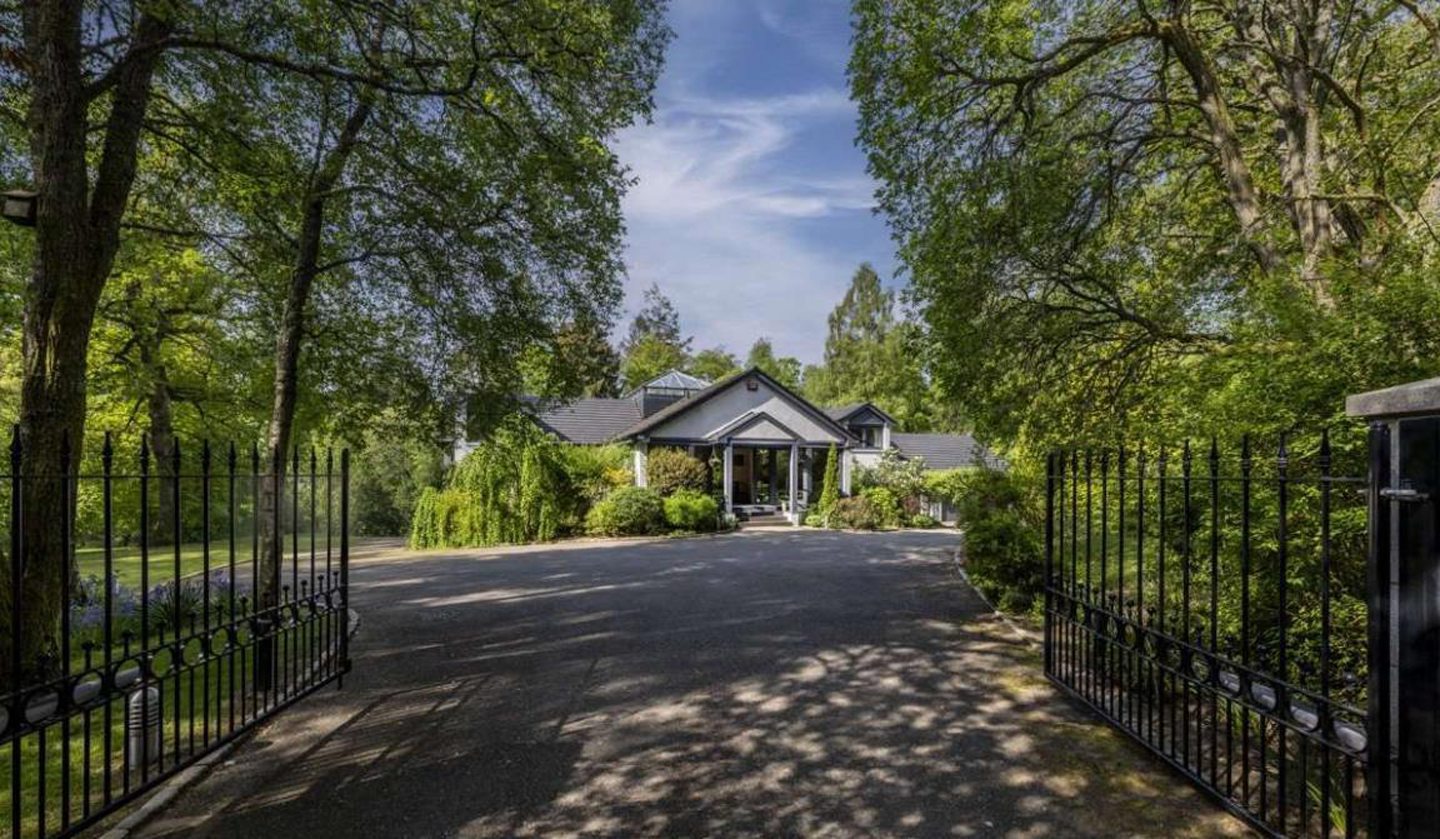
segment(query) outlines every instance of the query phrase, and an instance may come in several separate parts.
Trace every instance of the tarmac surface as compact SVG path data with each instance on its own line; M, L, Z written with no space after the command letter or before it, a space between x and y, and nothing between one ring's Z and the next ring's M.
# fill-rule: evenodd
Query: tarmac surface
M1249 834L1156 760L1052 690L1041 676L1039 651L996 617L956 573L953 530L865 534L780 529L683 540L578 543L498 550L447 552L371 551L352 565L352 602L363 618L344 690L325 689L271 720L137 834L152 837L509 837L596 836L775 837L928 836L967 837L1202 837Z

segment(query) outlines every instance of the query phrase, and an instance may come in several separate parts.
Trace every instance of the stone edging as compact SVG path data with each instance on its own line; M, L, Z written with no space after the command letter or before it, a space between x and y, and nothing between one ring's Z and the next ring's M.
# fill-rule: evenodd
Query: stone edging
M112 828L101 835L99 839L126 839L137 829L166 807L186 788L212 767L229 756L244 738L239 738L205 756L173 777L136 808L130 812Z
M963 548L963 530L960 535L962 539L961 545L957 546L952 557L957 574L965 585L969 587L996 618L1003 622L1020 641L1033 648L1039 648L1039 642L1033 635L1021 627L1007 615L996 608L969 577L962 563Z

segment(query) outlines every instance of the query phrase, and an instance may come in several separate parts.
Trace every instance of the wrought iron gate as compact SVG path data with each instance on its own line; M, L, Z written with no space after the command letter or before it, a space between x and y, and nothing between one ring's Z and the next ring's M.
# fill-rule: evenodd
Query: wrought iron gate
M67 452L54 464L26 457L18 430L12 438L8 474L0 472L5 534L5 651L9 675L0 704L0 806L7 815L0 836L55 837L77 833L293 702L342 676L348 669L348 450L336 461L329 452L262 467L259 451L213 450L207 444L183 459L176 442L160 458L143 439L134 457L118 458L108 438L95 461L73 464ZM38 655L26 661L25 634L37 632L28 616L26 559L33 559L37 501L46 514L62 520L55 558L71 558L78 573L60 574L55 625Z
M1046 499L1045 669L1049 679L1173 766L1267 836L1440 837L1440 429L1440 378L1350 398L1349 414L1370 420L1369 428L1349 427L1298 442L1277 441L1264 453L1248 438L1223 445L1054 452L1048 459Z
M1197 455L1188 445L1176 451L1057 452L1050 460L1047 513L1046 672L1054 680L1260 828L1275 835L1355 836L1365 819L1364 768L1366 757L1364 699L1353 658L1336 662L1337 634L1348 633L1363 649L1365 626L1335 625L1336 600L1363 605L1363 590L1356 592L1336 567L1364 547L1363 532L1336 539L1335 519L1365 506L1365 479L1335 475L1328 436L1317 451L1297 460L1282 441L1269 458L1257 459L1247 438L1229 458L1214 441ZM1316 624L1296 626L1295 613ZM1314 585L1295 586L1298 577L1311 579Z

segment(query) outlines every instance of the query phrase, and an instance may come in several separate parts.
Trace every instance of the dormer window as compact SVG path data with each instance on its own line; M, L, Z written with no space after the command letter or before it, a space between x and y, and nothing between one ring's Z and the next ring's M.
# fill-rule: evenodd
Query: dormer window
M859 440L862 448L879 448L882 434L882 426L867 425L865 426L852 426L851 431Z

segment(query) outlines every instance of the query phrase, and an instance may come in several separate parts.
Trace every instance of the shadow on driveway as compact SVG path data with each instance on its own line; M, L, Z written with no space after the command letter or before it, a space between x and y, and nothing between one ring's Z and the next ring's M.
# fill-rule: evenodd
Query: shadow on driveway
M953 533L849 534L807 531L752 533L709 539L388 556L358 563L352 571L355 604L365 620L353 650L356 670L341 692L320 692L264 727L224 765L183 795L144 835L237 837L624 836L1245 836L1245 831L1139 750L1058 697L1040 678L1039 656L991 618L950 567Z

